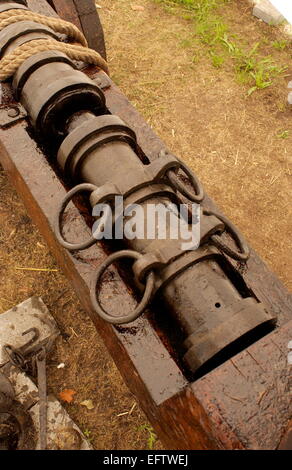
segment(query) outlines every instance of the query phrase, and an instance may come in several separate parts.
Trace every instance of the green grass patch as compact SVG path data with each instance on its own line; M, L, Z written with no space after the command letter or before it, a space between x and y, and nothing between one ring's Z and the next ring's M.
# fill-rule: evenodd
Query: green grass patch
M289 41L287 40L277 40L273 42L272 41L272 46L277 50L283 50L287 48L289 43Z
M147 434L148 435L147 440L147 445L149 450L153 450L154 447L157 440L157 436L154 431L152 427L148 424L144 424L140 426L139 426L137 430L140 431L145 431Z
M248 48L243 44L244 40L233 34L229 27L224 20L224 17L219 8L231 2L233 0L153 0L164 5L167 10L174 14L179 14L184 18L192 22L194 26L194 35L189 38L181 41L181 47L188 48L198 49L198 46L204 46L203 52L201 47L201 54L205 51L210 58L212 65L216 68L229 67L233 68L236 80L247 88L247 95L249 96L255 92L271 86L276 78L281 75L287 70L287 66L281 66L276 63L271 55L266 55L260 52L261 46L265 43L264 39ZM288 45L288 41L275 41L270 45L277 50L284 50ZM192 62L198 62L198 54L195 54L196 60Z
M223 65L225 61L225 59L224 57L217 54L212 51L210 52L212 64L215 68L221 68Z
M283 139L287 139L289 137L290 133L290 131L288 130L283 130L279 131L276 135L278 138Z

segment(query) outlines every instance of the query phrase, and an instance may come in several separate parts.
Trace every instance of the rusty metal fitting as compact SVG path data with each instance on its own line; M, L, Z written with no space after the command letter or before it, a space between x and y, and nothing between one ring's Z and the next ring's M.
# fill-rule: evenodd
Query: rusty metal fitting
M41 136L46 131L46 137L53 137L58 144L58 138L65 136L65 130L67 119L74 113L85 109L99 115L105 109L105 100L103 92L93 81L84 74L77 70L73 62L62 53L54 52L52 53L39 53L26 60L20 67L15 75L13 85L17 97L28 111L33 125ZM59 35L50 28L32 21L20 21L4 28L0 33L0 57L12 51L20 45L35 39L59 39ZM32 89L34 94L34 100L30 99Z
M103 186L95 189L96 190L91 193L90 200L91 206L93 207L98 204L102 204L102 203L111 201L112 200L117 196L121 196L121 192L117 186L112 183L108 183Z
M36 54L25 61L19 68L14 78L13 85L17 97L28 111L33 125L39 134L43 133L46 128L46 137L50 136L58 140L61 136L65 136L65 130L67 119L74 113L86 109L96 114L104 111L105 103L104 94L96 84L84 74L77 70L73 62L65 55L57 51ZM36 39L45 39L54 38L58 41L59 37L54 31L47 27L31 21L21 21L8 26L0 32L0 48L2 56L26 42ZM30 99L32 89L34 94L34 100Z
M103 93L97 85L83 73L73 68L69 63L56 61L43 65L32 72L25 82L21 92L21 102L28 111L33 125L38 133L57 140L65 136L66 132L66 123L69 116L81 110L86 109L96 114L104 112L105 104L105 98ZM34 99L30 100L33 89ZM19 78L17 83L22 80L19 74Z
M245 335L251 335L256 328L272 321L272 317L266 312L261 304L246 291L246 298L241 295L229 277L231 265L226 272L222 267L223 259L218 249L210 245L210 241L227 231L232 235L240 250L239 255L246 256L247 252L244 240L227 219L202 208L200 239L202 245L197 251L184 252L181 247L181 240L142 240L130 243L136 254L140 253L133 265L133 271L136 284L142 291L150 272L155 274L150 298L158 294L167 300L170 307L173 296L173 290L182 291L188 286L190 292L195 292L196 301L183 301L184 305L191 305L180 316L179 322L186 338L184 345L186 350L184 361L193 373L235 341ZM138 148L135 134L116 116L106 115L88 119L74 129L63 142L58 155L58 160L64 171L76 180L89 181L91 184L105 182L91 193L90 200L92 206L99 203L108 202L118 195L126 196L123 204L153 201L161 201L154 188L164 183L165 196L169 199L171 187L193 201L203 199L203 191L201 185L197 185L196 179L187 168L186 172L195 191L188 190L188 184L169 181L168 173L186 169L177 158L169 154L163 154L153 163L144 165L138 156ZM103 273L111 263L125 256L121 252L108 259L95 276L91 297L93 305L99 315L108 322L121 324L130 322L143 312L147 304L129 315L117 317L110 316L101 306L96 295L96 289ZM193 309L201 314L201 325L200 329ZM200 286L203 281L208 283L208 288ZM229 255L233 254L230 248ZM173 286L179 286L178 290Z
M20 100L21 93L24 86L26 82L29 78L31 74L39 68L50 63L65 63L69 65L74 69L76 68L74 62L70 59L63 53L58 51L45 51L34 55L27 59L18 69L14 76L12 85L15 95L16 100Z
M219 261L220 256L217 250L211 247L207 246L207 247L200 248L195 251L182 252L177 256L174 257L171 262L164 262L162 267L159 272L159 276L156 276L156 281L155 285L157 294L163 294L163 289L167 287L167 285L173 281L181 275L189 268L199 263L214 259L214 261ZM162 253L160 251L160 258ZM164 258L165 260L165 254L163 254Z
M82 251L94 245L99 239L99 233L95 231L94 236L90 237L87 241L80 243L72 243L67 241L62 234L62 221L64 213L69 203L72 201L73 197L82 192L87 192L91 193L89 198L92 208L97 204L107 203L110 204L114 197L120 195L115 186L110 184L104 186L98 189L95 185L84 183L76 186L66 194L65 198L61 202L58 207L54 226L56 236L60 244L69 251ZM142 202L146 199L155 196L170 196L171 194L167 188L162 185L156 185L156 189L147 188L146 197L141 198L141 193L135 200L135 202L130 202L130 204L137 204ZM114 227L118 220L119 216L114 213L112 221L113 227ZM173 194L173 198L174 202L177 202L175 194Z
M11 24L2 29L0 33L0 58L11 52L16 48L21 45L27 42L38 39L46 39L51 38L59 40L59 36L50 28L46 26L36 23L32 21L22 21L15 23Z
M99 290L101 278L108 267L120 259L129 258L136 260L140 259L142 255L135 251L127 250L123 250L108 257L100 266L92 282L91 295L91 301L95 309L99 316L109 323L116 324L126 324L132 322L142 315L151 301L154 293L155 277L154 272L149 272L146 277L144 291L142 299L134 311L126 315L120 316L114 316L107 313L101 305L97 291Z
M157 198L171 202L176 205L180 204L181 202L174 190L167 184L155 182L154 184L149 184L139 189L136 188L135 191L130 194L126 197L124 202L126 207L135 204L142 204L154 198L157 201Z
M155 293L162 287L165 285L169 278L164 276L165 269L171 266L177 260L183 257L187 253L181 249L177 240L168 240L167 246L160 241L162 240L154 240L148 248L148 252L136 261L133 266L133 272L138 286L145 282L145 278L150 271L154 270L156 274ZM172 278L180 273L181 269L174 271L172 268ZM197 259L197 255L194 250L192 253L192 258ZM189 261L186 266L190 266Z
M181 162L174 156L169 154L167 155L160 155L158 159L157 159L149 165L147 167L147 171L151 176L153 180L161 180L161 179L166 177L169 171L175 171L179 169L181 164Z
M185 337L184 346L185 350L184 361L188 369L194 373L203 374L225 361L228 356L232 355L231 351L235 350L239 351L245 344L249 344L273 329L275 324L275 319L249 290L236 270L225 260L217 249L211 245L203 245L194 252L188 252L167 266L164 270L159 272L159 277L164 283L159 290L160 299L166 300L172 298L169 306L172 312L180 311L179 320L180 327Z
M259 326L263 327L265 323L270 323L271 319L268 313L263 306L254 298L240 298L229 306L230 316L226 318L226 322L222 321L219 325L212 329L212 333L206 331L202 328L198 328L196 332L190 335L184 342L184 346L187 351L184 356L184 360L190 370L194 372L204 365L211 359L215 362L217 354L223 354L225 348L241 338L245 334L250 334ZM228 296L228 289L220 294L216 291L216 301L213 306L213 312L210 312L210 317L215 310L218 314L224 311L224 307Z
M99 204L116 196L122 196L126 198L141 189L152 185L152 190L149 194L152 198L156 191L154 189L156 183L160 183L163 179L169 170L169 168L175 168L179 167L179 161L170 158L164 159L162 158L148 165L141 166L140 172L138 170L132 175L128 173L127 178L124 178L125 174L121 171L121 176L115 184L107 183L92 194L91 199L92 205ZM164 185L165 190L167 187L167 192L170 192L168 186ZM133 200L128 204L134 204ZM175 202L178 202L177 197ZM114 135L113 140L114 142Z
M147 275L150 271L162 269L166 264L161 255L160 251L158 250L155 252L151 252L146 254L142 256L134 263L133 267L133 271L135 278L137 284L143 284Z

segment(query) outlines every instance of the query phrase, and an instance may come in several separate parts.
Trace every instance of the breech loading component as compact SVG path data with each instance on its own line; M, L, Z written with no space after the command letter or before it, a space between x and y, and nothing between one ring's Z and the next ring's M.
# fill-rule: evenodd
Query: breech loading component
M247 287L239 271L231 262L230 257L244 264L248 259L249 251L243 237L227 219L210 211L204 205L204 194L200 183L196 177L179 159L166 151L152 164L142 152L133 130L117 116L111 115L107 108L104 94L97 84L76 67L75 63L56 47L55 51L40 52L25 60L13 76L13 87L16 97L26 109L37 137L57 160L65 176L77 185L68 194L60 204L56 225L56 234L61 244L70 251L82 250L97 242L96 234L82 244L67 243L62 234L62 216L68 204L76 193L87 191L92 208L99 204L108 204L111 208L116 197L123 197L123 208L139 204L143 210L140 222L144 228L150 222L148 208L149 204L162 205L169 217L181 217L173 212L173 205L178 207L185 199L200 205L201 220L199 247L195 250L184 251L182 238L172 239L170 235L171 227L167 226L165 239L142 237L124 240L125 249L110 256L108 260L100 266L94 280L91 296L93 306L101 317L114 324L129 323L143 313L149 303L155 296L160 298L179 326L185 347L184 361L191 372L199 372L226 355L231 355L262 336L266 328L272 328L274 318ZM127 256L133 260L133 276L137 287L143 294L142 300L134 312L121 316L113 316L107 313L100 303L98 294L102 275L110 264ZM21 21L0 31L1 58L24 43L36 38L60 39L59 35L49 28L35 22ZM234 239L233 247L226 244L222 235L227 232ZM0 9L22 8L14 3L4 3ZM160 222L158 214L154 230L157 235ZM117 225L118 214L114 214L113 226ZM125 229L126 220L122 219L122 223Z

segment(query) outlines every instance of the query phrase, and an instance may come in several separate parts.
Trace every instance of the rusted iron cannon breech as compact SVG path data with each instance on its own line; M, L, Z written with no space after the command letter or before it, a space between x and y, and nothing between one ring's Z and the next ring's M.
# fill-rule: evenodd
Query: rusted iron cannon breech
M168 152L164 152L155 162L147 161L147 155L142 155L134 131L118 117L110 114L101 88L75 65L66 55L56 50L37 53L25 61L14 75L13 86L15 95L27 111L36 134L45 145L53 141L58 150L55 156L66 177L77 185L60 206L56 231L61 244L71 251L84 249L97 242L93 236L89 241L78 245L66 242L63 238L60 226L61 216L73 195L84 190L88 191L92 207L106 203L111 207L116 197L123 197L124 206L139 204L143 211L140 225L147 226L149 219L148 204L162 204L167 212L171 213L171 203L178 207L182 201L182 196L201 205L200 247L196 250L185 251L182 247L184 242L183 238L171 239L169 225L166 240L142 238L124 241L129 251L115 254L109 262L126 257L133 257L133 276L143 295L142 304L132 313L118 318L107 314L100 304L94 287L92 293L92 302L101 317L113 323L123 323L131 321L141 314L155 295L161 296L167 312L171 312L180 328L185 350L184 360L191 372L203 371L213 359L224 360L258 339L273 327L274 317L245 285L244 280L228 259L227 255L242 262L248 259L248 250L242 237L229 221L205 208L203 190L198 180L182 162ZM33 22L20 22L3 29L0 33L1 57L6 55L20 45L36 38L59 38L50 28ZM224 244L221 237L223 232L231 233L237 247L233 248ZM15 8L13 3L1 3L1 10ZM106 264L98 270L96 278L97 283L106 268ZM189 180L187 184L177 175L181 170ZM157 233L160 222L158 218L155 228Z

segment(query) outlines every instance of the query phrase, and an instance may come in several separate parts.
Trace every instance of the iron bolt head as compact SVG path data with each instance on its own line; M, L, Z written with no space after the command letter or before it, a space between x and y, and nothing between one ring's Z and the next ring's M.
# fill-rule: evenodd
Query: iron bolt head
M20 113L19 109L17 108L10 108L8 111L8 116L12 118L17 117Z

